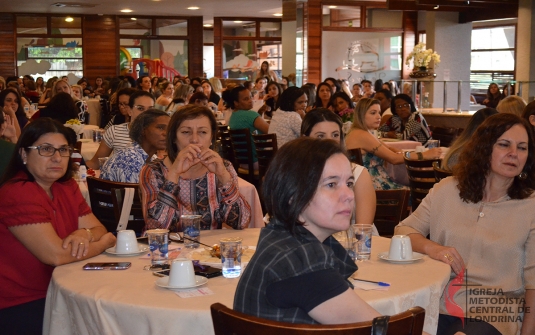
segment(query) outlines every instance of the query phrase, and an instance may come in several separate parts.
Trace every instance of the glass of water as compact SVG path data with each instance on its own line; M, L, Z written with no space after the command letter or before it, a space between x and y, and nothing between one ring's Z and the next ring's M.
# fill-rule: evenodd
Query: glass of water
M229 238L225 238L220 240L220 250L221 254L222 268L223 276L227 278L235 278L241 276L241 266L242 244L242 239L238 237L233 237Z
M371 255L372 235L372 226L367 224L352 224L353 232L355 234L356 242L356 260L361 261L369 260Z
M202 216L200 215L182 215L180 220L184 237L184 246L187 248L198 248L200 239L200 223Z

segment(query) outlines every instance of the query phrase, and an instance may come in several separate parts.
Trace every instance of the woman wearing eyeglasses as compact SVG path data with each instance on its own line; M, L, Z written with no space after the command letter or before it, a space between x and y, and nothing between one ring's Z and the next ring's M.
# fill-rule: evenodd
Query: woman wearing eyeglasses
M72 169L70 159L74 137L72 131L60 123L44 116L25 127L18 141L8 168L0 181L0 261L2 268L0 275L0 328L3 334L41 334L43 321L46 292L55 266L78 261L96 256L115 244L115 237L105 229L93 214L81 194L77 184L72 178Z
M431 139L431 133L427 123L422 114L417 111L411 98L405 94L399 94L392 99L391 105L391 109L393 116L383 125L378 130L383 133L383 137L394 138L415 141L425 144Z

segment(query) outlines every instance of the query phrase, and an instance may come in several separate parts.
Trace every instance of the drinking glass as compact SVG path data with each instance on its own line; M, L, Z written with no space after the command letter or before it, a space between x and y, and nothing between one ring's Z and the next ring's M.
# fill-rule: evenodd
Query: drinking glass
M365 224L355 224L352 226L356 239L356 260L361 261L369 260L371 255L372 233L372 226Z
M181 220L180 218L183 233L184 237L184 246L187 248L198 248L200 239L200 223L201 215L181 215Z
M235 278L240 276L241 272L241 266L242 244L242 239L238 237L232 237L230 238L225 238L220 240L220 250L221 254L222 268L223 276L227 278Z

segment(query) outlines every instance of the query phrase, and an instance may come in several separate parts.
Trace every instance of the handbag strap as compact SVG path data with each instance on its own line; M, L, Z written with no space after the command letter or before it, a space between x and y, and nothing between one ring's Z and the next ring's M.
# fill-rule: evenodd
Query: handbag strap
M372 324L371 335L386 335L387 333L389 320L390 316L380 316L373 319Z

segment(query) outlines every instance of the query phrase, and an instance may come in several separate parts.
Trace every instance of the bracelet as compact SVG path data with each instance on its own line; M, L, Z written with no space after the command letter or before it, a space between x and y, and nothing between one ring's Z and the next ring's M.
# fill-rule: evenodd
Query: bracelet
M418 160L421 160L419 161L423 160L423 154L420 152L416 152L417 156L418 156Z
M89 242L92 242L94 239L93 233L92 233L91 229L87 228L82 228L82 229L87 231L89 233L90 237Z

